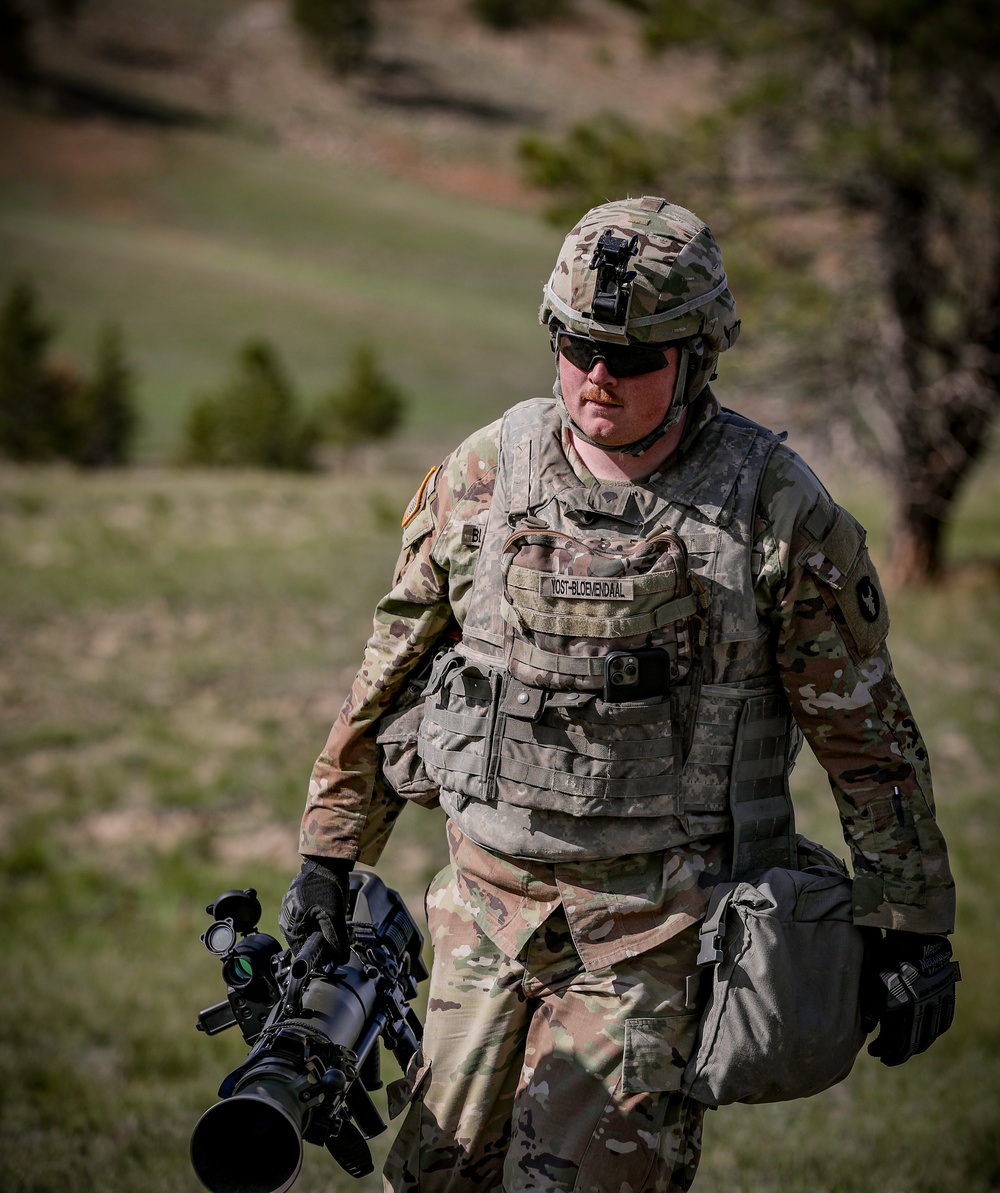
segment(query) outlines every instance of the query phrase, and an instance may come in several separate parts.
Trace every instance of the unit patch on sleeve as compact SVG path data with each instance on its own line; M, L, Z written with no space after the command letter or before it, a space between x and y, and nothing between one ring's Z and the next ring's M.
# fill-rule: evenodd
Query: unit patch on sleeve
M821 539L810 544L799 556L799 561L817 577L825 600L840 611L843 639L856 662L870 657L886 638L889 628L889 616L883 591L866 545L864 530L845 510L837 508Z
M870 623L877 622L881 613L882 603L879 591L875 584L870 576L865 575L856 583L856 593L860 612L863 618Z
M439 466L435 466L429 470L406 508L400 525L405 529L423 506L428 492L430 482L437 472Z

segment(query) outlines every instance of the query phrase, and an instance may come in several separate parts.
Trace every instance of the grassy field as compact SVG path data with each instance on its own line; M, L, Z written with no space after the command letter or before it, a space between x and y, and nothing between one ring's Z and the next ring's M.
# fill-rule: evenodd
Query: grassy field
M405 466L391 460L382 475L300 477L192 474L155 470L87 477L60 470L0 470L3 771L0 782L5 981L0 1024L0 1187L11 1193L170 1193L197 1187L186 1157L189 1132L244 1049L229 1035L208 1039L193 1031L196 1011L223 996L216 964L199 943L206 901L228 886L256 885L272 931L281 893L296 865L295 832L308 772L355 666L370 615L396 551L398 512L412 487ZM1000 597L995 579L997 480L984 474L966 502L956 536L957 578L940 593L896 599L892 649L935 757L940 816L951 843L961 891L957 948L964 972L957 1023L946 1040L899 1071L863 1058L846 1084L807 1102L760 1108L729 1108L709 1117L703 1193L961 1193L984 1193L1000 1184L996 1093L1000 1079L995 861L1000 839L994 780L1000 764L996 726L1000 692ZM419 909L421 891L443 858L436 815L414 808L404 817L380 870ZM823 782L807 759L796 772L801 829L836 846L840 839ZM310 1147L298 1190L379 1189L374 1177L355 1185L319 1149ZM878 526L878 492L845 482L858 513Z
M209 1040L194 1031L195 1013L224 994L216 964L200 944L206 901L229 886L257 886L272 931L280 897L297 865L296 832L307 775L356 666L372 612L397 551L399 515L417 482L443 449L517 398L548 388L551 357L532 316L559 236L527 214L449 198L366 170L362 161L334 168L260 142L199 132L136 133L95 122L72 125L0 113L0 287L28 272L60 325L59 344L85 363L103 321L119 321L141 378L143 468L107 475L0 467L0 847L5 975L0 1023L0 1188L6 1193L177 1193L198 1187L186 1157L190 1130L244 1050L232 1034ZM847 1083L807 1103L725 1110L709 1117L701 1193L981 1193L1000 1188L1000 1024L996 935L1000 681L1000 479L983 467L952 530L950 582L937 593L897 595L890 644L934 759L939 808L961 886L956 950L965 971L955 1029L928 1054L893 1072L864 1057ZM236 347L252 334L273 339L306 395L337 382L348 349L365 337L412 400L407 435L351 471L314 476L181 472L164 467L192 396L223 378ZM443 856L438 815L410 809L379 868L415 908ZM801 830L837 848L840 834L822 775L804 758L795 776ZM296 1190L375 1193L377 1177L354 1183L311 1146ZM851 475L832 487L881 538L883 492Z

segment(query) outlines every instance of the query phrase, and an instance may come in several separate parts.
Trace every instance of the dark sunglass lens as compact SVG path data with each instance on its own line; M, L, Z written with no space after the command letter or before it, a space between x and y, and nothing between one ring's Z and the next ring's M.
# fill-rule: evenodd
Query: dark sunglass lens
M617 359L618 371L617 376L634 376L661 370L666 367L667 362L663 352L638 346L621 349Z
M666 368L667 360L662 350L638 345L623 346L599 342L586 337L560 334L558 341L559 351L572 365L588 373L598 358L603 359L612 376L624 377L635 376Z
M559 342L559 351L571 364L585 372L589 371L600 352L595 343L589 340L575 339L560 335Z

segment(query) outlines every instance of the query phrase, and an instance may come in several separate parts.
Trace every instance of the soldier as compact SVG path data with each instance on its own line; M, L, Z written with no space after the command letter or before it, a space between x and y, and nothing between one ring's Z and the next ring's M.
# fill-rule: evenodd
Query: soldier
M797 857L786 780L803 735L828 773L852 857L855 923L884 931L883 970L931 971L949 956L955 901L944 841L935 821L927 754L885 649L889 615L861 528L778 435L720 406L708 382L740 330L717 243L702 220L656 196L598 206L567 235L540 307L558 365L553 397L523 402L466 441L426 477L403 517L403 541L392 589L379 605L364 661L313 772L300 838L304 862L286 897L281 922L293 948L316 923L336 950L345 949L344 882L354 861L374 865L407 798L445 809L451 863L429 886L426 911L435 954L423 1051L408 1076L409 1109L386 1167L386 1188L403 1191L655 1191L690 1188L699 1161L703 1107L679 1089L701 1010L696 973L697 931L716 883ZM933 1030L913 1045L909 1010L883 1009L874 1053L894 1065L931 1043Z

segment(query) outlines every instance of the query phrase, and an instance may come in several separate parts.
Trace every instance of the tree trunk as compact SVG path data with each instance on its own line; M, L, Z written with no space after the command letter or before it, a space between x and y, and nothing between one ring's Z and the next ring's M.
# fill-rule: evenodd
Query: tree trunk
M895 503L886 580L892 587L932 585L943 577L943 534L953 515L956 496L981 456L1000 405L1000 256L993 236L979 247L987 266L979 288L971 299L936 266L934 244L943 234L941 213L934 217L930 196L908 178L886 174L883 178L879 242L883 255L889 313L882 332L886 368L879 400L895 430L895 446L883 462ZM933 308L944 296L963 313L950 337L933 333ZM959 257L964 246L958 241L952 248Z
M910 499L903 490L896 493L896 504L891 524L888 568L884 580L887 588L896 589L923 587L934 584L941 578L943 533L948 517L931 512L923 501Z

